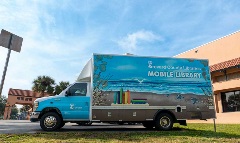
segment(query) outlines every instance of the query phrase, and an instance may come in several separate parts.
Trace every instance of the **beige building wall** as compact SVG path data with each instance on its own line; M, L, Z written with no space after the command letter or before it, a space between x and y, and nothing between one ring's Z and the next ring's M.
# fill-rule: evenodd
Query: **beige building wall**
M209 65L211 66L219 64L221 67L221 63L232 60L235 62L237 62L233 60L240 57L240 31L236 32L218 39L200 46L190 50L177 55L174 57L185 58L209 59ZM215 106L217 113L222 113L223 111L223 102L221 99L221 93L232 91L240 90L240 65L232 67L224 68L220 70L213 71L212 70L211 75L213 86L214 94ZM227 77L234 74L237 78L228 79Z
M212 65L226 61L240 57L240 31L239 31L237 32L236 32L226 36L213 41L200 46L185 52L178 55L175 57L186 58L194 58L205 59L209 59L209 64Z
M17 104L26 105L30 105L31 109L32 108L34 100L38 99L34 97L15 96L10 96L12 95L8 96L7 104L6 104L4 112L4 120L6 120L10 119L11 110L14 105Z

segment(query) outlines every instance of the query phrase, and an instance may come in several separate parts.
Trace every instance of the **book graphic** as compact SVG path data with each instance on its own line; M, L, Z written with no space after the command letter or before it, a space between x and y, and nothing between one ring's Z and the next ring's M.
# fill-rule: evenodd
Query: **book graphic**
M114 95L112 106L117 105L131 105L129 104L134 105L144 104L148 105L147 100L148 99L142 98L135 98L131 99L130 91L128 90L124 92L122 88L121 87L119 91L115 91L113 97Z

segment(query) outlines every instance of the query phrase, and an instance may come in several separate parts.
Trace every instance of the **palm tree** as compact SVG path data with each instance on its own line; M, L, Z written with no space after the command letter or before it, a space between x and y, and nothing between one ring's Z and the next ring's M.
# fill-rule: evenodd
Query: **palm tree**
M32 90L36 92L40 92L42 96L44 96L44 92L46 92L50 94L53 94L54 90L55 80L48 76L38 76L35 80L34 78Z
M59 84L55 86L55 89L54 94L57 95L59 94L71 84L68 82L61 81L60 83L59 81Z
M20 112L26 112L30 110L31 108L31 106L29 105L23 105L21 109L20 107Z
M5 106L7 102L7 100L6 96L2 96L4 95L0 96L0 120L1 118L4 114Z

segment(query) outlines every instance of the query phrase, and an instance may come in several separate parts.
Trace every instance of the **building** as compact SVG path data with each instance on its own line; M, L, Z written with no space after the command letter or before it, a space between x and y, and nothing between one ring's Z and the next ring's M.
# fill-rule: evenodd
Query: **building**
M174 57L185 58L192 58L209 59L210 70L211 74L212 81L214 93L215 107L217 113L230 112L240 111L240 31L236 32L218 39L200 46L190 50L177 55Z
M32 109L33 103L37 98L48 96L49 96L49 94L45 92L43 95L41 93L35 92L28 90L14 89L10 88L8 93L8 97L4 112L4 119L7 120L10 118L11 111L12 107L16 104L26 105L30 105Z

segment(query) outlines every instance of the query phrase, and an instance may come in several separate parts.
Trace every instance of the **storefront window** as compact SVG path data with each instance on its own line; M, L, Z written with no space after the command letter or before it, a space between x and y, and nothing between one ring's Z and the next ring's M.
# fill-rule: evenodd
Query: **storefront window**
M240 91L236 91L235 94L235 98L237 106L237 111L240 111Z
M240 91L232 91L234 92L230 92L222 93L221 95L223 110L223 112L229 112L240 111Z

